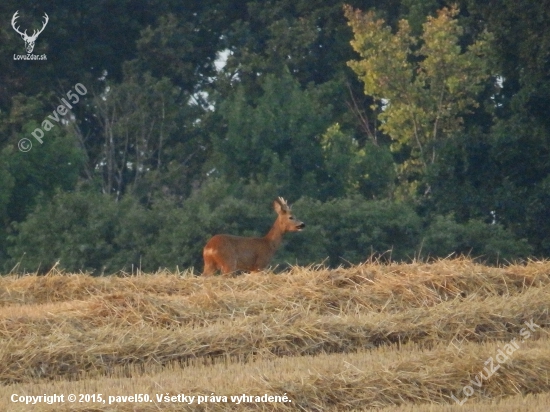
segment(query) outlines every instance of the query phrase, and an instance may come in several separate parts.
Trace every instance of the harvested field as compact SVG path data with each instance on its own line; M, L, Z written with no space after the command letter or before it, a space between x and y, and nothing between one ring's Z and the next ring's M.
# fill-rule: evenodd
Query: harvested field
M201 278L189 273L159 273L95 278L84 274L66 274L54 271L45 276L0 276L0 411L43 411L66 410L90 411L227 410L324 410L441 411L546 411L550 400L550 314L550 262L537 261L497 268L484 266L463 258L430 263L392 264L369 263L346 269L296 268L281 274L265 273L226 278ZM10 400L13 396L65 395L64 403L27 405ZM141 402L108 396L127 396L147 393L151 402ZM160 399L165 395L195 396L193 403ZM68 403L67 394L89 394L82 402ZM279 403L241 396L278 396ZM102 394L102 401L90 398L91 394ZM490 357L494 362L492 373L488 374ZM197 405L199 395L207 399Z

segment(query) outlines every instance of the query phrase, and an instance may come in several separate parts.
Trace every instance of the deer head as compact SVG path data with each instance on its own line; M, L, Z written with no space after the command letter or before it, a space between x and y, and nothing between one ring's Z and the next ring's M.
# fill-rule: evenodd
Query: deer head
M11 23L13 28L17 33L21 35L21 36L25 42L25 47L28 54L32 53L34 48L36 39L46 26L49 20L48 14L44 13L44 20L42 28L39 30L34 30L31 36L26 35L26 29L25 32L21 32L17 26L16 28L16 21L18 17L18 10L13 15Z
M305 227L304 223L296 219L292 212L290 207L287 203L282 197L278 197L273 204L274 209L278 215L278 217L275 224L279 229L281 233L297 231L301 231Z

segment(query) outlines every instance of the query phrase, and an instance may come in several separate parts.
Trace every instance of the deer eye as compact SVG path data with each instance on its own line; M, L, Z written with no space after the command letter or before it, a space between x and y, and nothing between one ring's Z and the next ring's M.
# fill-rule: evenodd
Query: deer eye
M294 217L292 216L289 217L290 220L294 220Z

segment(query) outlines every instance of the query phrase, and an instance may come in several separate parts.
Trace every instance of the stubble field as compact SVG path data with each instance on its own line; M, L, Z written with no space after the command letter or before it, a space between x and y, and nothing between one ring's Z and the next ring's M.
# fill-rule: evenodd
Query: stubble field
M281 274L266 273L227 277L202 278L187 272L94 277L84 274L66 274L53 270L45 276L0 276L0 411L172 411L263 410L278 411L379 410L387 412L408 411L547 411L550 404L550 349L549 340L550 262L538 261L498 268L483 266L465 258L430 263L388 264L373 262L345 269L295 268ZM27 398L54 394L63 395L63 403L47 404L44 398L32 406L24 403ZM76 396L75 403L68 400L69 393Z

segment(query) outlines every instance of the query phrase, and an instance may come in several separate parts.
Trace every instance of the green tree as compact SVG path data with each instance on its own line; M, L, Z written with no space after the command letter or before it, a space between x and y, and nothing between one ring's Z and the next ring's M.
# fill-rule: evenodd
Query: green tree
M528 257L533 252L525 239L518 240L513 233L499 224L489 224L475 220L471 220L463 224L457 223L452 216L436 216L423 235L422 248L422 255L426 257L444 257L452 254L459 255L467 255L491 264L496 264Z
M248 182L276 182L284 196L295 198L306 195L318 198L324 178L322 165L323 161L321 146L319 142L321 135L328 125L331 108L320 104L316 88L301 89L299 83L286 71L280 78L268 74L262 83L262 95L256 99L250 99L245 93L244 88L238 87L235 95L220 106L220 111L227 124L226 135L213 136L214 154L208 165L209 170L236 182L242 179Z
M84 154L72 133L73 121L68 121L66 125L60 124L45 132L42 145L30 134L36 129L41 127L41 122L49 113L45 107L57 107L44 96L32 97L18 95L13 98L13 106L5 121L11 133L7 133L7 145L0 150L0 160L1 168L7 173L6 180L1 181L0 191L4 200L7 223L22 221L25 217L35 206L37 197L41 192L48 198L52 197L57 189L70 190L75 187L85 159ZM20 139L29 139L34 147L27 153L17 150Z
M8 207L15 183L15 180L11 174L6 164L1 161L4 156L0 154L0 180L1 184L0 189L0 269L8 257L7 250L7 244L6 240L8 233L8 229L10 222L8 211Z
M302 198L294 204L293 210L300 219L306 223L306 229L297 236L288 236L288 245L282 255L291 263L309 264L328 257L326 263L331 266L362 263L371 256L385 254L395 260L408 260L413 258L418 251L422 221L412 207L404 203L397 203L386 200L368 201L356 195L344 198L336 199L323 203L314 199ZM301 256L304 250L309 252L307 256Z
M135 190L142 184L150 188L151 182L147 185L147 180L155 170L161 169L166 161L165 149L178 131L177 122L183 109L177 104L180 91L166 78L159 80L146 73L140 76L129 71L126 79L121 83L107 86L104 92L96 96L93 101L93 112L100 126L96 140L103 142L99 148L95 143L87 146L90 174L100 174L103 193L114 194L118 197L125 193L128 187Z
M455 18L458 9L442 8L435 17L428 17L420 37L413 36L407 20L401 20L396 33L372 12L364 13L346 6L345 13L354 32L353 48L360 54L362 60L349 62L350 66L365 84L365 92L380 103L378 115L381 130L392 138L392 150L406 152L407 156L400 166L400 176L410 181L413 190L424 174L428 166L436 161L438 142L461 130L463 122L462 116L477 105L476 97L489 77L488 60L485 55L490 36L485 33L465 50L459 45L463 31Z
M380 146L368 141L361 147L357 139L341 131L339 123L329 127L326 132L322 135L321 142L324 158L324 165L327 175L327 180L324 184L327 198L334 198L361 194L367 198L385 198L390 196L394 188L395 172L393 160L390 152L386 147Z
M58 262L60 267L70 271L90 271L95 274L114 273L120 270L130 271L133 267L148 270L154 269L146 250L153 243L158 231L158 222L153 213L144 208L133 198L126 196L117 202L114 197L95 192L58 192L50 201L42 197L36 207L24 222L15 224L16 234L10 237L10 254L12 258L10 266L17 266L20 272L46 271Z
M527 237L539 256L548 256L550 252L550 243L547 236L550 231L550 221L544 217L548 210L550 163L550 119L548 115L550 108L550 67L548 57L550 53L550 29L547 23L550 18L550 2L546 0L539 2L505 0L495 5L494 1L487 3L469 2L473 17L484 23L495 35L494 46L498 69L503 81L497 113L499 117L491 133L493 146L492 152L502 183L494 195L497 212L503 222L513 229L518 236Z

